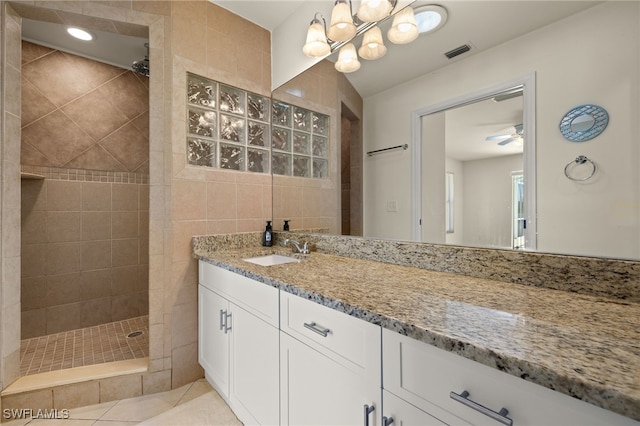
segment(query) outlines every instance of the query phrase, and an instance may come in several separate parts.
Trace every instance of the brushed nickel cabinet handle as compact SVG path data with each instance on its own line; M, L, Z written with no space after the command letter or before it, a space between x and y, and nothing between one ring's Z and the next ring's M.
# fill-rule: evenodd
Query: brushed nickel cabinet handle
M327 336L330 331L330 329L324 328L319 327L315 322L310 322L312 323L303 323L304 327L324 337L328 337Z
M369 418L371 413L375 410L375 406L370 406L367 404L365 404L364 407L364 426L369 426Z
M450 397L456 401L461 403L466 406L487 416L507 426L513 426L513 420L507 416L509 412L506 408L502 408L497 412L490 409L468 398L470 396L469 392L465 390L460 395L452 391L450 393Z

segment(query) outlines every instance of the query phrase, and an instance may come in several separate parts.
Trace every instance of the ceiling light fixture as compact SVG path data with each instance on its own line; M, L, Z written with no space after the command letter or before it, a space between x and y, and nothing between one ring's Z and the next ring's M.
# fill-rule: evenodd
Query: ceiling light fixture
M93 40L93 35L87 31L79 28L73 27L68 27L67 30L68 34L76 38L84 41L88 41Z
M430 28L430 32L442 26L446 20L447 14L445 9L437 5L422 6L418 8L420 12L427 11L436 13L440 19L431 15L419 15L421 23L416 22L413 8L409 5L392 16L399 0L362 0L355 16L352 12L351 0L336 0L332 10L331 21L328 29L324 18L321 13L317 12L309 26L303 51L308 57L321 58L340 48L339 58L335 65L336 69L341 72L353 72L360 68L357 53L364 59L373 60L383 57L386 53L387 49L384 45L381 31L377 24L393 16L393 23L387 34L388 40L395 44L405 44L415 40L424 28ZM352 40L364 33L362 45L356 53ZM341 49L345 49L344 55Z

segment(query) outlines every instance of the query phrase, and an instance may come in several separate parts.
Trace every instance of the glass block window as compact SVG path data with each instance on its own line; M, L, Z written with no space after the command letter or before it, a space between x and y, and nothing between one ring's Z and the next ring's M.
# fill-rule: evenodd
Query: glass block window
M280 175L322 179L328 177L329 127L329 116L298 106L253 93L193 74L187 73L187 159L188 165L257 173L272 173Z
M328 177L329 129L329 116L294 105L290 105L281 101L273 100L272 111L272 128L271 135L272 157L272 172L279 175L323 179Z

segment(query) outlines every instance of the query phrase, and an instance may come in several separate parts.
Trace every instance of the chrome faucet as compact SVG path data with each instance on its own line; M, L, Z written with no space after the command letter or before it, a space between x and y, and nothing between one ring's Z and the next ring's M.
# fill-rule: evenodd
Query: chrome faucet
M284 246L288 246L290 242L291 244L295 245L295 250L297 250L297 253L305 254L309 254L310 250L309 247L308 242L304 242L301 248L299 241L289 239L285 239L284 244Z

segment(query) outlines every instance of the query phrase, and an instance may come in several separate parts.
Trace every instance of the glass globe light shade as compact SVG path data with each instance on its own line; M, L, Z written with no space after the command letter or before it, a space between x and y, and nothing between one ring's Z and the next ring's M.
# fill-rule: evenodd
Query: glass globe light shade
M356 71L360 68L361 65L358 59L355 47L353 43L349 43L340 48L338 59L335 65L336 70L343 73L348 73Z
M393 7L389 0L362 0L361 4L357 13L357 17L364 22L376 22L381 20L389 15Z
M404 44L409 43L417 38L419 34L419 30L415 21L414 13L412 8L409 6L403 9L394 16L393 23L387 34L389 41L395 44Z
M323 24L318 19L314 19L309 27L305 44L303 47L303 53L308 56L314 58L327 56L330 52L330 47L327 41Z
M356 33L356 27L353 21L349 4L346 0L337 0L332 10L332 15L329 28L327 31L328 38L334 41L347 41L353 38Z
M366 32L365 31L362 44L358 52L359 56L367 60L374 60L382 57L387 53L387 49L384 45L381 30L376 25Z

